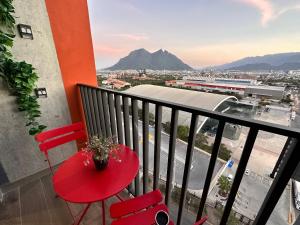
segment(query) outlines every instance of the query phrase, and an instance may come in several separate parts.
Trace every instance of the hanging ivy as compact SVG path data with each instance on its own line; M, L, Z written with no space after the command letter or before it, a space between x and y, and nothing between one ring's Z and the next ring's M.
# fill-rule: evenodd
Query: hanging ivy
M26 120L26 124L29 128L29 134L32 135L39 133L47 127L40 124L37 120L41 115L40 106L38 103L37 99L33 94L34 89L38 80L38 76L35 71L32 65L27 63L24 61L19 62L14 60L12 55L10 51L13 45L14 32L15 24L15 20L13 15L15 11L12 2L14 0L0 0L0 69L0 76L7 85L12 94L16 96L16 101L18 105L18 110L24 112Z

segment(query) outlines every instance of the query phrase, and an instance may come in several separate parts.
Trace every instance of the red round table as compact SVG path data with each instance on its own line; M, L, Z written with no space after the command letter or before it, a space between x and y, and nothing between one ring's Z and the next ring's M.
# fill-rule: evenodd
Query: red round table
M76 203L88 203L88 204L76 224L79 224L91 203L95 202L102 201L103 220L103 224L105 224L104 200L117 194L120 192L130 184L137 174L139 167L139 161L137 155L129 148L123 145L120 145L120 150L118 153L118 159L110 158L107 168L101 171L97 171L92 161L87 165L85 165L86 155L81 151L77 153L62 164L55 173L53 177L53 183L55 192L63 199L69 202Z

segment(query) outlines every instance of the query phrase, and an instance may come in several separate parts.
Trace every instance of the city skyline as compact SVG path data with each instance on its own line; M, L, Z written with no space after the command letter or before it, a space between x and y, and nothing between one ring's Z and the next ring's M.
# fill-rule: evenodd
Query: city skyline
M162 48L172 52L185 62L194 68L198 68L226 63L245 57L286 52L295 52L300 51L300 32L297 27L300 21L300 1L236 0L222 0L215 2L203 0L184 2L179 0L162 2L156 1L147 2L146 0L116 0L112 1L106 0L89 0L90 19L93 38L93 42L97 68L103 68L113 65L122 57L126 56L130 51L140 48L144 48L150 51L155 51Z

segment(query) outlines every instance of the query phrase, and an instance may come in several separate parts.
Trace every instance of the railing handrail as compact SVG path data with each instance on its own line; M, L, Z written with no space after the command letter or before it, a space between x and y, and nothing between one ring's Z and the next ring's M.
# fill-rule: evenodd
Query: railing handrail
M300 129L281 125L268 122L255 120L232 115L224 114L223 113L195 107L167 101L138 95L134 94L131 94L124 92L117 91L100 87L96 87L91 85L83 84L79 83L78 86L82 86L100 90L115 94L120 95L134 99L160 105L164 107L172 108L190 113L192 113L206 117L208 117L219 120L223 119L227 122L237 124L248 127L256 127L257 129L276 134L298 138L300 137Z

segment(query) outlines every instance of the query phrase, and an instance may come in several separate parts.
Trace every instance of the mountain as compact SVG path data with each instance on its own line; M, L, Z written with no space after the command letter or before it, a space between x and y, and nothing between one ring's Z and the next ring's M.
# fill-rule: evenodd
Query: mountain
M155 52L151 53L144 49L140 49L132 51L129 55L125 57L120 59L116 64L111 67L107 68L107 70L127 70L131 69L136 70L142 69L161 70L194 70L190 66L184 63L184 62L174 55L165 50L161 49Z
M292 53L284 53L265 55L263 56L247 57L230 63L215 67L214 68L222 70L239 70L244 71L267 70L289 70L300 69L300 52L294 52Z

